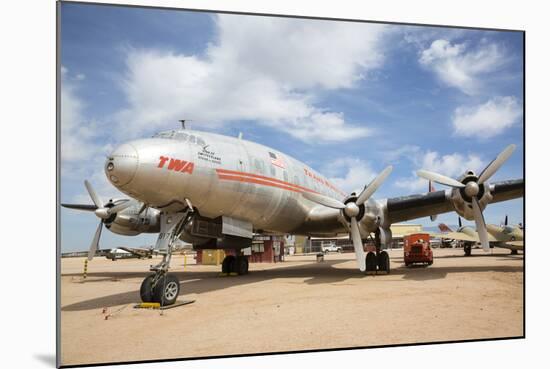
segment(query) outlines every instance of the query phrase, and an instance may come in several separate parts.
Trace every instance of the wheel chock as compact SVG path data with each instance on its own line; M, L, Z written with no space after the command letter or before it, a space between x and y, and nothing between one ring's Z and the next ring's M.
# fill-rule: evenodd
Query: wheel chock
M229 275L228 273L219 273L218 276L221 277L225 277Z
M240 274L233 272L229 273L229 276L237 276Z
M136 309L157 309L164 310L190 304L196 301L194 300L184 300L180 301L176 301L174 304L165 306L161 306L160 303L156 302L144 302L134 305L135 310Z
M156 302L143 302L134 306L134 308L147 309L159 309L160 307L160 303Z

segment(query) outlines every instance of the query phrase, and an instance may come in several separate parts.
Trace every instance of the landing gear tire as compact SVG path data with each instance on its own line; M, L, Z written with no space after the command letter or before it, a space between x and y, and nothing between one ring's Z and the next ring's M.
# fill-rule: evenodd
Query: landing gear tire
M471 246L464 246L464 252L465 256L471 256Z
M365 273L367 273L376 272L377 264L376 257L375 253L371 252L368 252L367 256L366 254L366 264Z
M174 304L179 294L180 288L179 281L177 277L173 274L166 274L160 278L152 291L153 302L159 302L162 306L166 306Z
M385 251L381 251L378 256L378 270L384 272L388 274L390 273L390 262L388 253Z
M231 255L229 255L225 257L222 262L222 273L227 274L228 274L234 271L235 269L235 256Z
M153 279L155 275L151 274L152 275L147 276L143 281L140 288L140 293L141 301L144 302L148 303L149 302L153 302L153 290L152 285Z
M514 255L518 255L518 250L511 250L511 253L509 254Z
M243 275L248 274L249 263L247 258L245 257L237 257L235 265L237 270L236 271L239 275Z

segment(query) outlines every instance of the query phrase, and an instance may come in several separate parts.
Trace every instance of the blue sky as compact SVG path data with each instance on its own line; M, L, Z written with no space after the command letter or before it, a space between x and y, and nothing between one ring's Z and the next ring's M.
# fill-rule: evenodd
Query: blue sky
M190 127L233 135L243 132L246 138L278 149L306 163L329 177L346 192L360 188L387 165L392 164L395 170L374 197L380 198L425 192L428 184L414 176L414 171L423 168L455 177L467 169L480 170L511 142L517 145L516 152L492 179L521 178L523 174L523 35L519 33L274 18L63 3L61 19L62 109L62 134L61 201L91 203L82 184L88 178L104 199L123 196L107 183L102 171L105 156L119 143L178 126L177 118L193 119ZM62 209L62 251L87 249L99 220L92 214ZM523 222L523 199L490 205L485 212L487 223L499 223L507 213L512 223ZM104 230L100 247L153 244L155 236L122 237ZM456 214L450 212L437 220L456 224ZM426 218L417 221L427 226L434 225Z

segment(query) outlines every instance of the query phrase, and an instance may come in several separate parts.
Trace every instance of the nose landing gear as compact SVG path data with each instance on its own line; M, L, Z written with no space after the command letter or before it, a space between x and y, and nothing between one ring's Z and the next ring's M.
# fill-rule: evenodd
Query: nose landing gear
M180 288L179 281L175 274L167 273L162 275L156 274L149 275L148 277L143 280L140 290L140 294L142 302L156 302L161 304L161 306L165 306L174 304L179 294Z
M189 218L190 211L181 213L161 213L160 218L161 231L157 240L156 247L163 255L162 261L149 269L155 273L146 277L143 281L140 288L140 294L142 302L156 302L163 306L171 305L175 303L180 291L180 286L178 278L173 273L168 273L173 247L173 243L180 235Z

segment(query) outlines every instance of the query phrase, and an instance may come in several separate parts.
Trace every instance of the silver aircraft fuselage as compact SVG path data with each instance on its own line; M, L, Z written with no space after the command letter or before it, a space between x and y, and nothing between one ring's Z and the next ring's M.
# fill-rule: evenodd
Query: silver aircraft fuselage
M342 223L334 220L341 216L340 211L319 206L303 197L301 192L313 192L341 200L345 198L347 194L338 189L326 178L305 164L274 149L247 140L210 133L187 130L177 130L160 133L151 138L132 141L119 146L108 158L105 165L105 172L110 182L122 192L154 208L166 211L177 211L186 207L186 198L200 211L201 216L215 218L223 215L250 222L256 230L281 233L330 235L347 232ZM371 207L380 208L372 199ZM321 218L328 221L319 222Z

